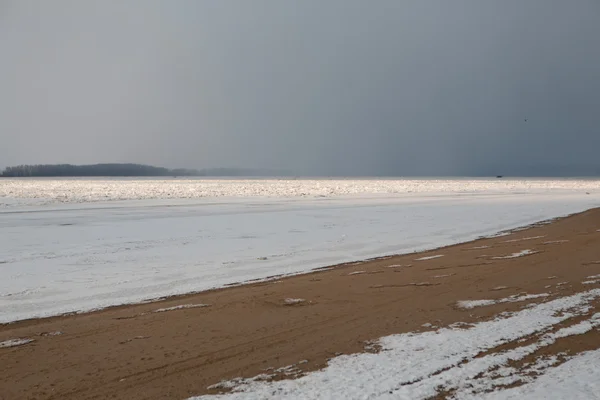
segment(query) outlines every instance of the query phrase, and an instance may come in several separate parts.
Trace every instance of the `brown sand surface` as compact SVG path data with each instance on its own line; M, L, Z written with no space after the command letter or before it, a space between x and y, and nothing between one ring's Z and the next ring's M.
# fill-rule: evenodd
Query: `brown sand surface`
M540 224L502 236L484 239L422 253L397 256L344 265L304 275L175 297L154 303L116 307L92 313L23 321L0 326L0 341L19 338L35 339L30 344L0 349L0 399L183 399L193 395L216 392L206 388L224 379L254 376L269 370L296 364L295 373L322 368L334 355L376 350L368 346L369 342L390 334L426 330L423 323L445 326L458 321L473 322L488 319L501 312L522 309L524 302L504 303L470 309L458 308L456 303L461 300L498 299L521 293L551 293L550 297L525 302L538 302L599 287L599 283L583 284L587 276L600 274L600 208L548 223ZM574 353L600 347L600 332L592 331L586 334L562 339L544 349L546 353ZM534 254L512 258L501 258L530 249ZM155 311L188 304L206 306ZM443 257L417 260L438 255Z

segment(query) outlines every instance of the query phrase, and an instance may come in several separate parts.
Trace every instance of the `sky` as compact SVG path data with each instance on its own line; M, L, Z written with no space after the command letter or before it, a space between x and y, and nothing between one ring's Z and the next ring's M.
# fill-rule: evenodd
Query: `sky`
M0 0L0 166L35 163L63 163L132 162L184 168L241 167L291 171L299 175L385 176L576 175L600 174L600 4L597 0L379 0L371 2L356 0L205 0L52 0Z

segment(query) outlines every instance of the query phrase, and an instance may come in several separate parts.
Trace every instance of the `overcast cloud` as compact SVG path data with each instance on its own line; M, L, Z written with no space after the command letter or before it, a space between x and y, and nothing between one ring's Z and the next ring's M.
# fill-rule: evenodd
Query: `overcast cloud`
M0 166L28 163L138 162L170 167L199 168L225 166L284 169L305 175L546 175L600 173L600 3L596 0L378 0L374 1L340 0L89 1L54 1L0 0Z

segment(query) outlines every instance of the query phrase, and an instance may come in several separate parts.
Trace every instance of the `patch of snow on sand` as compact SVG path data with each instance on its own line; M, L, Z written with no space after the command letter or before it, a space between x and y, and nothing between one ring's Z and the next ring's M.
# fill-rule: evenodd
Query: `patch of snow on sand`
M499 303L500 301L485 299L483 300L472 300L458 301L457 303L457 307L465 309L470 309L478 307L487 306Z
M556 364L558 360L543 358L535 362L533 366L527 367L520 371L514 368L505 366L510 362L521 360L526 356L530 355L543 348L553 344L559 339L567 337L586 333L600 325L600 320L597 313L589 319L568 327L561 329L556 332L538 335L538 341L532 344L494 354L486 355L482 361L490 366L486 371L481 371L479 376L470 375L468 385L459 386L455 398L463 399L468 398L480 398L483 393L517 383L530 383L535 381L535 376L541 374L548 368ZM492 369L499 364L501 365L500 370L504 370L504 374Z
M40 333L40 336L47 336L45 337L52 336L58 336L63 335L63 332L59 331L54 331L52 332L44 332Z
M422 257L414 260L417 261L422 261L431 260L439 258L444 257L444 255L432 255L434 256L430 256Z
M363 274L367 272L365 271L355 271L347 274L348 275L354 275Z
M330 360L327 367L321 370L309 373L299 379L267 382L240 378L228 386L233 392L215 396L208 395L192 398L196 400L216 398L236 400L247 399L324 399L328 398L361 399L425 399L436 396L439 390L454 391L454 398L483 398L485 392L496 389L494 380L485 376L515 360L520 360L566 335L582 333L591 326L598 326L597 317L581 322L570 329L564 328L554 333L543 333L563 322L589 311L592 303L600 297L600 289L595 289L533 306L500 318L475 324L471 327L457 329L445 328L434 331L393 335L381 338L378 343L381 347L380 353L363 353L336 357ZM532 336L538 335L538 342L505 351L477 357L482 353L504 344ZM600 375L596 360L596 375Z
M396 264L387 266L385 267L389 268L407 268L412 267L412 264L401 265L399 264Z
M11 339L1 342L0 343L0 348L6 348L19 346L24 345L30 343L34 341L33 339Z
M504 241L504 243L508 243L524 241L537 239L546 237L543 234L542 236L538 236L528 237L516 239L508 240Z
M154 311L152 312L157 313L164 312L182 309L199 308L208 307L211 305L207 304L182 304L184 305L179 305L171 307L165 308L161 308Z
M600 349L579 354L579 355L554 368L548 370L539 378L528 384L504 390L475 396L465 397L465 399L502 400L541 399L548 400L585 400L598 399L600 391L600 369L598 365L600 358Z
M553 244L557 244L569 242L569 240L556 240L552 241L548 241L543 243L544 245Z
M297 298L287 298L284 300L284 304L289 305L293 305L303 303L307 301L305 299Z
M556 338L560 338L587 333L588 332L597 327L600 326L600 313L595 313L589 320L585 320L577 324L567 327L563 328L559 330L552 335Z
M582 284L596 284L600 283L600 280L586 280L588 281L583 281Z
M491 247L492 246L486 245L482 245L484 246L479 246L468 248L471 250L483 249L487 249Z
M515 295L500 299L494 300L477 300L457 301L457 307L465 309L470 309L483 306L487 306L495 304L508 303L518 302L550 296L548 293L542 293L540 294Z
M509 259L521 257L538 253L538 251L534 251L529 249L527 249L511 254L512 255L502 256L492 257L492 259Z

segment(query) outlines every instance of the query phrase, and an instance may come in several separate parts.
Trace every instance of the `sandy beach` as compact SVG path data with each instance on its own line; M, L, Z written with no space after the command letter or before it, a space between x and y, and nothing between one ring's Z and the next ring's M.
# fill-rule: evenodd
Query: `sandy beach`
M182 399L194 396L224 392L227 386L217 383L237 378L249 378L269 372L269 380L291 379L325 367L331 358L344 354L379 351L376 340L387 335L434 330L460 322L470 324L491 320L499 315L600 287L600 280L594 279L600 272L600 209L594 209L579 214L531 226L498 236L429 251L370 260L321 269L312 273L175 297L152 303L115 307L96 312L22 321L0 326L0 399L146 399L157 398ZM539 356L558 355L558 363L580 352L600 348L600 331L593 329L581 334L565 336L514 363L517 370ZM586 313L559 323L556 329L581 322L599 303L594 299ZM488 351L501 352L517 344L509 342ZM445 398L450 392L441 390L436 397Z

